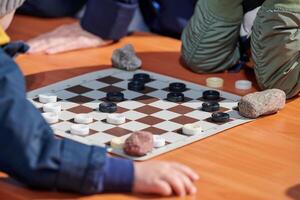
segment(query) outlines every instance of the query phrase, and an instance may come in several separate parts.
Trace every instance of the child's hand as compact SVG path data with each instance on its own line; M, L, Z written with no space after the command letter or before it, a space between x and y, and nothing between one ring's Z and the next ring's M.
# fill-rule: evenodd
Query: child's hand
M88 32L82 29L79 23L63 25L50 32L41 35L36 38L32 39L28 41L30 48L28 53L32 54L36 53L40 53L53 54L75 50L79 49L96 47L105 45L111 43L111 41L104 41L99 37Z
M188 167L177 163L163 162L145 162L143 163L135 163L135 180L134 185L133 192L140 193L151 193L166 196L172 195L173 191L176 195L183 196L189 194L196 194L196 188L193 183L195 181L199 179L198 175L194 171Z

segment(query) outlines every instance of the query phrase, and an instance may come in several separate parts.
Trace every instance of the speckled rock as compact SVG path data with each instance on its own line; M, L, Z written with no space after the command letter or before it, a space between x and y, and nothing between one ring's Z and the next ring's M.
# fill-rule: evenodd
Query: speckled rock
M114 50L112 57L112 63L113 67L129 71L133 71L138 69L142 66L142 62L140 58L137 57L133 46L130 44L128 44L123 47L119 49Z
M139 131L132 133L130 137L129 136L125 142L123 149L126 154L132 156L143 156L147 154L148 152L152 150L154 145L153 141L153 137L152 133L143 131Z
M248 118L257 118L260 116L264 115L273 114L277 112L281 109L284 108L286 101L286 95L282 90L276 89L271 89L260 92L257 92L246 95L240 100L238 108L241 115Z

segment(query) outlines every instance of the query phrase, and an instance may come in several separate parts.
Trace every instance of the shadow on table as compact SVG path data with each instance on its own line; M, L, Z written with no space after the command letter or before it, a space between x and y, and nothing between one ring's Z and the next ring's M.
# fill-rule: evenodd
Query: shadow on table
M287 189L286 193L288 197L289 197L293 200L300 200L300 183Z
M249 68L247 68L237 73L230 73L226 72L213 74L198 74L191 71L185 68L182 63L180 59L180 53L175 51L173 52L137 52L138 56L142 59L143 63L142 69L158 73L193 82L204 85L206 84L205 80L209 77L215 76L223 78L225 81L225 87L219 89L223 90L241 95L258 90L258 87L255 80L255 76L253 70ZM30 90L63 80L86 73L107 68L111 67L107 65L100 65L98 66L81 66L73 68L69 66L64 66L60 69L51 70L43 72L36 74L30 75L26 77L28 89ZM234 82L241 79L245 79L253 81L253 88L246 91L238 90L234 88Z

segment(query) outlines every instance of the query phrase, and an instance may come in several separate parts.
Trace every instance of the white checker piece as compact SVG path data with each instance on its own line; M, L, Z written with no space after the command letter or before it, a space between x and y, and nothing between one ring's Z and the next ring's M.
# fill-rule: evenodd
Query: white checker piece
M59 115L59 122L52 125L51 126L57 135L87 144L100 146L104 146L114 138L127 138L130 134L117 137L105 131L116 128L125 129L131 131L135 131L154 128L162 129L166 132L160 136L166 140L167 144L163 147L153 149L150 153L142 157L132 157L128 156L121 150L115 150L108 147L108 151L121 156L135 160L146 160L172 150L202 139L241 124L252 121L241 116L233 108L237 106L237 103L240 98L239 96L218 90L225 100L219 102L221 107L227 108L232 121L221 125L206 121L204 120L211 117L211 113L206 112L199 110L202 106L203 101L199 100L202 96L203 91L208 90L208 87L181 80L163 75L141 70L133 72L128 72L116 69L107 69L83 75L66 80L32 91L27 94L29 100L36 108L42 108L43 104L37 101L31 100L37 98L39 94L52 93L57 96L62 107L62 110ZM129 110L122 113L129 121L121 125L114 125L106 123L105 121L108 114L99 112L99 104L103 102L101 99L106 98L106 93L99 89L110 86L126 89L123 91L126 101L117 103L118 107ZM69 110L81 105L93 109L89 114L94 120L89 126L91 135L84 136L78 136L70 134L70 128L74 123L69 122L74 118L77 113L70 112ZM180 82L185 83L188 89L184 94L187 98L193 99L187 102L181 103L181 105L194 109L193 111L186 113L182 115L173 110L168 110L180 104L165 100L168 93L165 89L173 82ZM170 120L181 116L185 116L199 120L196 123L200 125L202 129L202 134L196 134L190 137L176 132L184 126ZM138 92L127 90L128 83L132 78L135 73L146 73L150 75L152 81L145 85L156 90L148 93ZM79 94L64 90L71 87L80 85L91 89L92 90L80 95L88 97L94 99L94 101L81 104L74 103L66 100L78 96ZM161 122L150 126L137 120L148 116L152 116L163 120ZM146 105L161 109L159 111L149 114L138 112L135 110ZM145 95L159 99L156 101L148 104L132 100ZM110 84L98 81L99 78L109 77L123 79L114 84Z

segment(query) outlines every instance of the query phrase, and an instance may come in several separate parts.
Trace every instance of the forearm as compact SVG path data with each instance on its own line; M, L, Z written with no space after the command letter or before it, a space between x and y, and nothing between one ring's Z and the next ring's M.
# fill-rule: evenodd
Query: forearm
M1 50L0 55L0 128L0 144L1 148L0 155L0 170L5 172L24 183L36 188L64 190L85 193L96 193L106 191L130 191L133 180L133 165L131 161L110 158L106 157L106 149L93 146L89 146L65 139L56 139L53 134L52 130L41 116L39 112L26 98L23 76L14 62L7 56Z
M87 4L87 8L86 9L85 14L81 22L82 27L89 32L97 35L103 39L108 40L118 40L123 37L127 34L128 27L133 17L135 11L138 5L137 0L89 0Z

